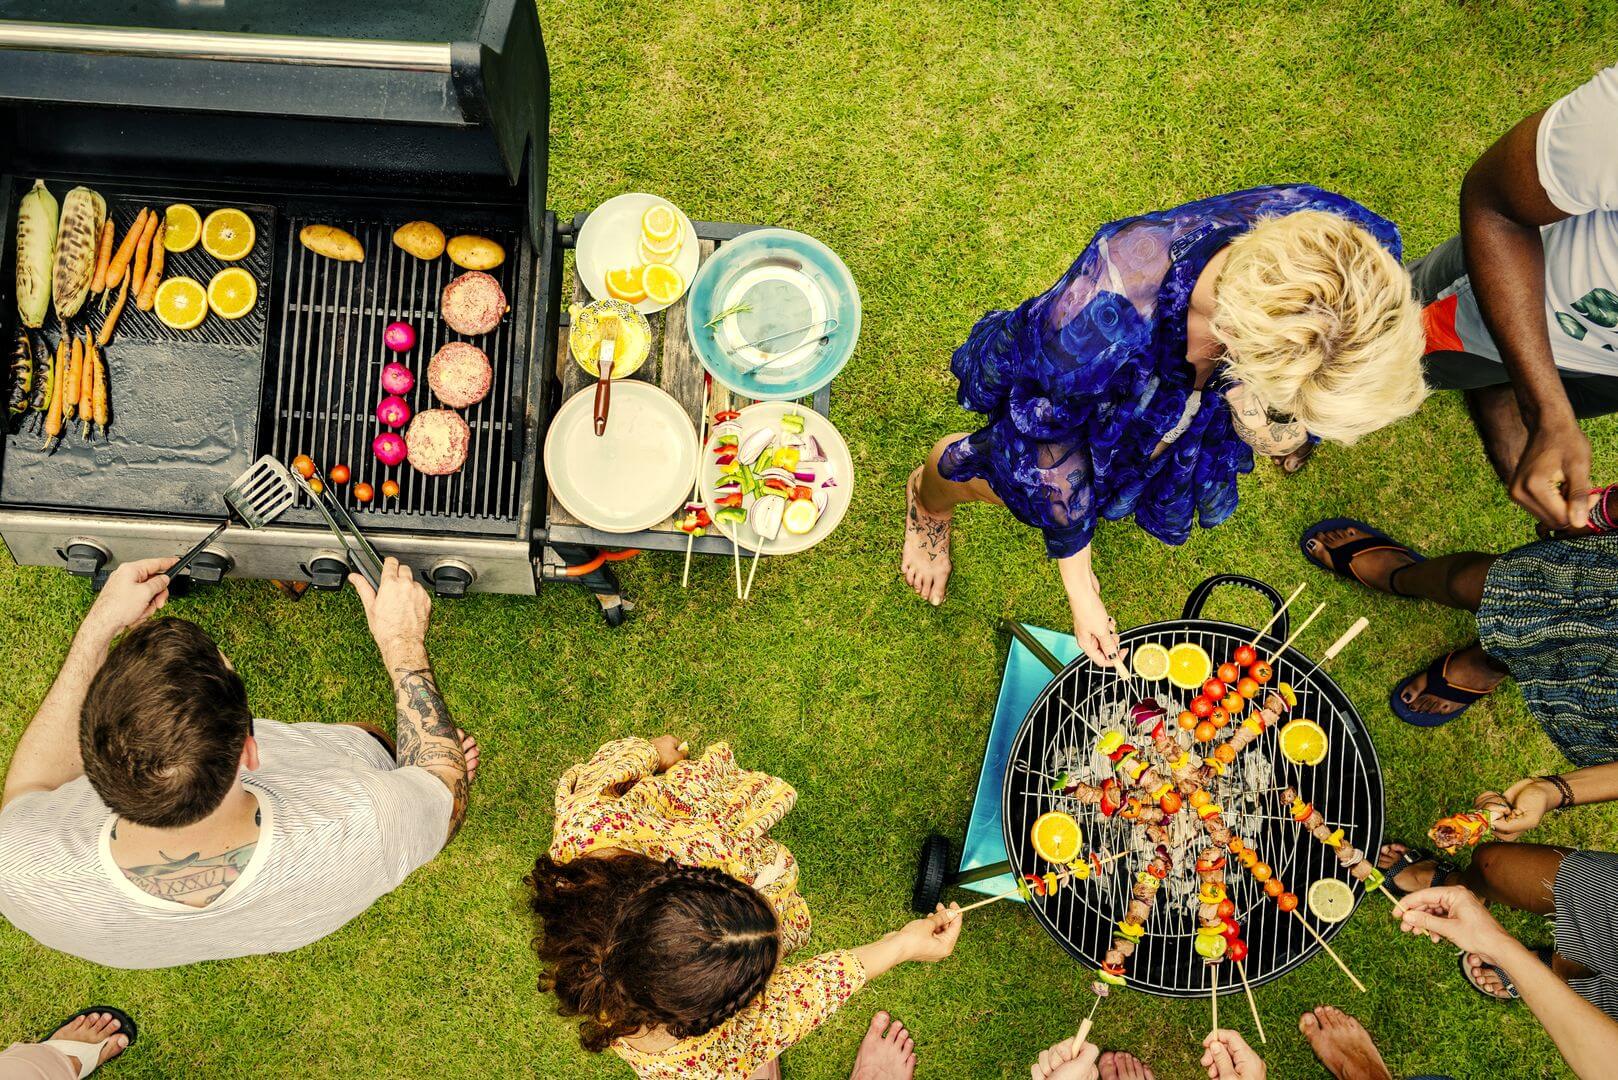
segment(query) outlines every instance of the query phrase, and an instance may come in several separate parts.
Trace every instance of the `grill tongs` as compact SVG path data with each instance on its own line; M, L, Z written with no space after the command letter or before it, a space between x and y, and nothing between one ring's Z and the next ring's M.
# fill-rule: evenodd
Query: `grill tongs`
M320 482L319 490L297 472L292 472L292 478L307 495L344 551L348 560L375 590L380 586L383 562L341 503L330 492L330 486L316 467L311 478Z

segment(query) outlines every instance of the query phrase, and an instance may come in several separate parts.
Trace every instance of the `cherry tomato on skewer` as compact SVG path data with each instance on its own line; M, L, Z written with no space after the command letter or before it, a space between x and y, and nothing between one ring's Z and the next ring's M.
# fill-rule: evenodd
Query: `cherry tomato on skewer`
M397 497L400 492L399 484L394 480L390 479L383 482L381 489L382 495L386 498L390 498Z
M1193 700L1190 706L1190 711L1200 719L1207 719L1216 707L1215 703L1208 698L1200 696Z
M1230 714L1224 707L1220 706L1213 709L1207 718L1216 728L1223 728L1229 725L1231 717Z
M1257 696L1261 688L1259 683L1251 677L1247 677L1242 679L1238 684L1237 691L1244 699L1251 699Z
M1273 898L1279 896L1284 890L1284 883L1278 878L1271 877L1270 879L1264 882L1264 890L1267 895Z
M1182 800L1180 795L1172 790L1163 794L1159 801L1160 808L1167 814L1171 815L1179 812L1182 807Z
M364 482L359 482L354 485L353 490L353 495L356 500L363 503L369 503L374 497L374 490L371 484Z
M1233 962L1239 963L1246 957L1248 950L1244 940L1238 939L1229 942L1227 947L1226 958Z
M1189 804L1194 808L1199 808L1211 802L1211 796L1205 789L1199 788L1189 796Z
M1218 761L1224 764L1230 764L1235 760L1236 754L1236 749L1227 742L1222 744L1215 749L1214 756Z
M1277 903L1281 910L1289 912L1296 909L1299 902L1297 896L1290 892L1283 892L1277 899Z
M1182 729L1186 730L1190 730L1194 729L1199 719L1194 712L1187 710L1181 712L1177 719L1178 726Z
M1261 661L1253 664L1250 670L1250 676L1259 684L1267 684L1273 677L1273 667L1267 662Z
M1211 742L1216 737L1217 729L1214 724L1207 720L1199 721L1194 730L1194 738L1201 743Z
M1227 684L1233 684L1240 680L1240 669L1235 663L1227 662L1218 667L1216 674L1218 679Z
M1264 882L1270 879L1273 873L1271 866L1267 862L1257 861L1249 868L1257 881Z
M1227 942L1238 940L1241 936L1241 928L1233 919L1225 918L1222 923L1220 932L1222 936L1226 938Z
M1234 655L1234 659L1235 663L1243 667L1250 665L1258 659L1256 649L1250 645L1243 645L1238 648Z
M1220 703L1226 710L1234 716L1244 710L1246 700L1232 688L1231 690Z
M1232 919L1235 913L1235 904L1228 898L1220 901L1217 907L1217 915L1222 919L1228 920Z
M1212 701L1218 701L1226 695L1226 684L1218 679L1211 678L1202 685L1202 695Z

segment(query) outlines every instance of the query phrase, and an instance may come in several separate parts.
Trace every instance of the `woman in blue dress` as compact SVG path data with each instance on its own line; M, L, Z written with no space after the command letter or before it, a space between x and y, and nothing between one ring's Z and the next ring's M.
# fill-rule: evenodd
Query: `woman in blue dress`
M1119 643L1089 552L1097 521L1129 519L1168 545L1187 541L1194 522L1208 528L1225 521L1237 507L1237 475L1252 470L1253 450L1281 459L1318 438L1347 443L1416 411L1427 392L1420 373L1424 330L1393 224L1349 199L1306 184L1255 188L1108 223L1051 289L1014 309L985 314L952 359L961 405L988 418L979 430L942 438L908 482L903 574L920 596L941 604L950 570L949 539L953 508L964 502L998 503L1041 532L1070 598L1077 641L1094 662L1111 664Z

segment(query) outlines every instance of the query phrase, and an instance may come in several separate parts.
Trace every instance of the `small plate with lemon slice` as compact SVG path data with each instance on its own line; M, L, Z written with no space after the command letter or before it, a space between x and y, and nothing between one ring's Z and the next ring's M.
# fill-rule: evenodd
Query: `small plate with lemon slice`
M683 297L698 268L699 250L693 225L684 212L664 198L644 193L626 193L608 200L592 211L578 233L575 262L582 283L593 298L623 300L645 316L660 312Z

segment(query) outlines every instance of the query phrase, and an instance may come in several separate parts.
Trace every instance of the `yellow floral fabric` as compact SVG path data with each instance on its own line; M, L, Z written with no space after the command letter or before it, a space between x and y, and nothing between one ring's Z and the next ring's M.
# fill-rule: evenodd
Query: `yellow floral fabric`
M758 890L774 908L780 923L783 957L807 945L811 924L808 907L798 891L798 866L790 851L767 834L793 806L798 795L789 783L768 774L739 769L730 746L721 742L659 774L657 750L646 739L630 738L606 744L587 762L568 769L558 782L551 857L563 863L598 849L623 849L650 857L721 869ZM613 1048L644 1080L741 1080L806 1036L865 984L864 968L851 952L837 950L798 965L781 964L761 995L735 1016L705 1035L682 1040L659 1052L640 1051L620 1039Z

